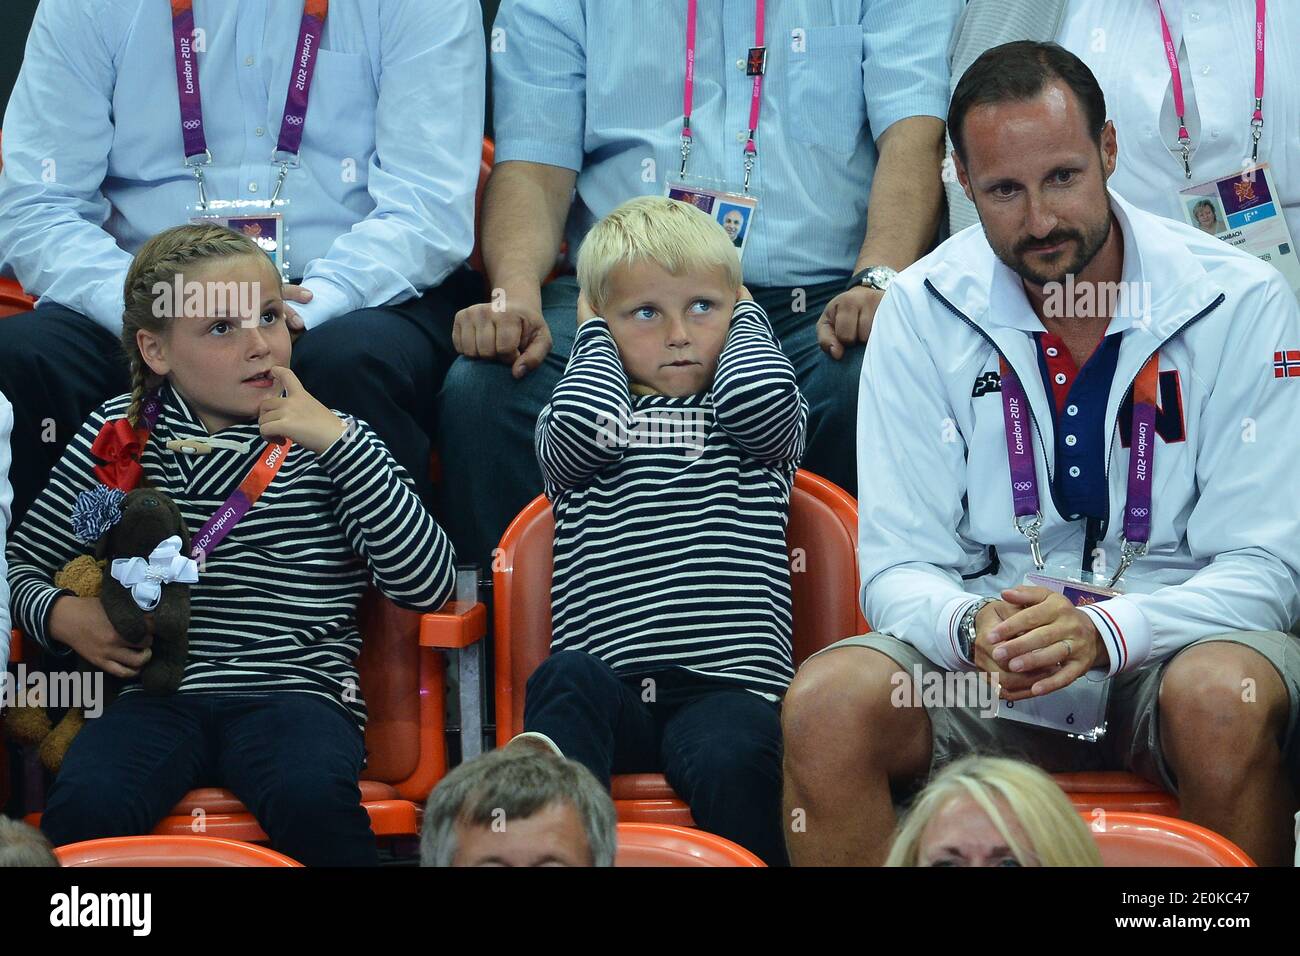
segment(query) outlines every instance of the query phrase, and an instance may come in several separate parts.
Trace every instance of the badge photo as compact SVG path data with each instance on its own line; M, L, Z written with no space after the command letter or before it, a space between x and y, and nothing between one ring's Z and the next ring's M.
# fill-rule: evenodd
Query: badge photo
M666 195L670 198L689 203L709 214L722 227L742 258L758 203L757 197L751 194L732 192L719 184L721 188L711 188L701 185L688 184L678 181L671 181L667 184Z
M1189 224L1271 264L1281 272L1295 294L1300 298L1300 261L1280 205L1276 200L1277 192L1269 164L1261 162L1238 173L1204 182L1179 191L1179 200L1185 219Z

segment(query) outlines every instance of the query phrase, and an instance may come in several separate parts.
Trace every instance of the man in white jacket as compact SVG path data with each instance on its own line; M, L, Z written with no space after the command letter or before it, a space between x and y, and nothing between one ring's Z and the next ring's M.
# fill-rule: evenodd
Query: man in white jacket
M992 49L972 65L955 92L949 114L959 177L982 219L900 274L883 302L863 365L858 424L861 601L875 633L841 642L804 664L784 704L787 818L802 821L788 839L794 864L883 861L895 822L892 798L923 780L934 766L972 750L1018 753L1052 771L1129 769L1177 793L1183 816L1230 837L1262 864L1289 861L1297 770L1294 735L1300 691L1300 640L1287 633L1300 613L1300 516L1291 482L1300 447L1300 310L1277 270L1193 228L1143 212L1107 190L1118 150L1099 87L1083 62L1054 44L1016 43ZM1111 679L1105 735L1096 743L949 700L920 706L906 685L961 670L996 675L1004 705L1050 694L1079 680ZM1090 571L1126 592L1081 608L1050 588L1025 586L1025 576L1040 569L1061 579Z

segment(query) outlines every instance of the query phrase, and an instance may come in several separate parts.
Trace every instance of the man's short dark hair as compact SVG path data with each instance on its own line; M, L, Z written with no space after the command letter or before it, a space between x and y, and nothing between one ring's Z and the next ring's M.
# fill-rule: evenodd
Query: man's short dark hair
M956 155L965 162L963 121L971 108L1007 101L1024 101L1037 97L1049 83L1059 80L1072 90L1082 106L1090 134L1098 146L1106 120L1106 108L1104 95L1093 73L1082 60L1058 44L1032 41L1016 41L991 48L979 56L963 74L952 96L947 120L949 133Z

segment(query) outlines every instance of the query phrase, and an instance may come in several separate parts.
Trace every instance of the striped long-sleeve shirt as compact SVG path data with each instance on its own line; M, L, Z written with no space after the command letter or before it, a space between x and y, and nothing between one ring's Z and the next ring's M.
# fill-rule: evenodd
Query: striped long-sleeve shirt
M566 370L538 421L535 444L555 518L552 651L575 649L596 655L619 673L638 674L673 667L736 683L773 700L782 695L793 675L791 590L785 535L793 477L803 451L807 411L790 362L779 349L765 313L753 302L738 303L711 389L691 397L633 396L617 348L604 319L591 319L580 327Z
M320 455L293 445L277 475L252 508L206 557L198 582L191 586L189 653L180 693L304 692L323 697L343 708L364 728L365 712L355 663L362 644L356 620L360 599L371 581L396 604L415 610L434 610L448 598L454 581L454 553L449 541L414 493L412 482L368 425L361 422ZM98 408L68 445L44 489L12 536L7 550L14 624L54 654L69 652L48 633L50 608L65 591L52 585L54 573L75 556L94 550L74 538L69 518L78 495L97 484L90 448L104 421L125 416L130 397L123 394ZM192 455L166 449L169 438L208 438L206 430L178 392L165 384L162 412L140 459L148 484L174 498L191 533L197 532L250 470L266 443L256 422L232 426L211 437L247 443L247 451L216 448L208 455ZM122 692L139 690L133 681Z

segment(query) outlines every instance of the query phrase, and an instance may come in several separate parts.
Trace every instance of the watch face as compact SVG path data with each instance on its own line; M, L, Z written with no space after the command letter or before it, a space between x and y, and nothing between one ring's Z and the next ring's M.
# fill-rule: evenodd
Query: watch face
M886 289L889 284L896 275L895 271L887 267L876 267L869 270L866 274L864 281L873 287L882 290Z

